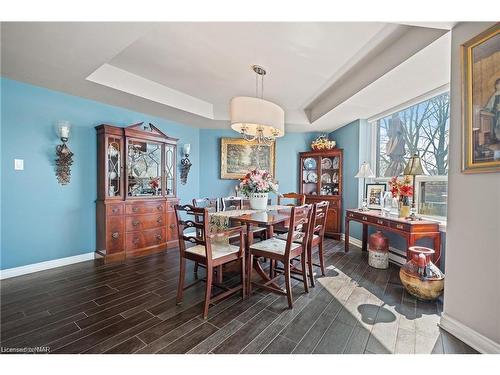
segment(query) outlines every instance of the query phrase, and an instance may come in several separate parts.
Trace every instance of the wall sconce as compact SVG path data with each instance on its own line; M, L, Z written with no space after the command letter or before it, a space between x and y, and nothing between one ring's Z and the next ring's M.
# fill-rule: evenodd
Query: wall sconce
M71 128L71 124L67 121L58 121L56 124L56 131L58 136L63 144L57 145L56 150L57 159L55 160L56 166L56 175L58 182L62 185L67 185L70 181L71 172L70 167L73 162L73 154L66 144L69 139L70 132Z
M187 179L189 171L192 165L192 164L188 158L190 153L190 144L184 144L182 148L182 152L184 156L185 157L181 159L181 184L185 185L187 183Z

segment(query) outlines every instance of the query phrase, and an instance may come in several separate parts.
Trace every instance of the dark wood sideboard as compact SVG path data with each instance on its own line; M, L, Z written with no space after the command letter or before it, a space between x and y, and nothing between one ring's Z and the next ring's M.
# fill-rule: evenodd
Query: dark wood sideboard
M124 128L108 125L100 125L96 127L97 135L97 154L96 255L104 258L106 262L118 261L131 257L149 254L177 246L178 240L174 207L178 202L176 195L176 151L177 139L168 136L150 124L145 126L141 123ZM159 185L154 188L153 179Z
M418 220L412 221L401 218L383 217L378 210L361 211L357 209L347 209L345 220L345 252L349 251L349 225L352 220L362 224L362 250L367 251L368 233L368 226L372 226L384 231L389 231L398 234L406 239L408 247L415 246L417 240L424 238L432 238L435 252L434 262L438 267L440 263L441 236L439 229L439 223L434 221Z

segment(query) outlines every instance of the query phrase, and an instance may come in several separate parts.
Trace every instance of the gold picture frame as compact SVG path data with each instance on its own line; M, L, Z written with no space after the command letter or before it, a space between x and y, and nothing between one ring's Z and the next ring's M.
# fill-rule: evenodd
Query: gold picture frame
M461 47L462 75L462 144L463 148L462 157L462 173L471 173L500 172L500 95L498 95L500 83L500 22L493 26L465 43Z
M251 169L255 168L264 169L271 173L272 176L275 176L275 142L272 142L269 146L258 143L254 141L250 141L240 138L221 138L221 179L241 179Z

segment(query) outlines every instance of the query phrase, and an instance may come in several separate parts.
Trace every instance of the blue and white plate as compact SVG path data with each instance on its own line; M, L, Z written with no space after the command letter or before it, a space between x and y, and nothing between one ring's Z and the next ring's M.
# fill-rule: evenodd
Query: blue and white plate
M304 168L308 170L315 170L316 168L316 160L313 158L306 158L304 161Z

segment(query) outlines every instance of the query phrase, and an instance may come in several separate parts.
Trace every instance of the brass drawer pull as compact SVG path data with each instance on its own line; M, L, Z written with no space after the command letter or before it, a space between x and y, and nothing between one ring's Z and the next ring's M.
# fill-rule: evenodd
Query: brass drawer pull
M113 232L112 234L112 238L114 239L118 239L119 237L119 232Z
M159 210L161 210L163 208L162 205L158 205L157 208Z
M366 218L368 217L364 216L361 218L366 221L368 219Z
M174 230L175 228L175 224L170 224L169 226L171 230Z
M158 242L162 240L162 235L160 234L158 234L157 233L156 238Z
M162 223L162 219L160 216L157 220L157 223Z
M400 224L396 224L396 228L399 229L403 229L404 228L403 225Z
M133 244L137 245L140 241L141 240L137 237L136 236L133 240Z
M138 212L139 208L137 207L132 207L132 211L135 213L136 212Z
M138 220L134 220L132 223L133 226L138 226L140 223L140 221Z
M377 220L378 225L379 224L383 224L383 221L381 220Z
M351 212L349 215L349 217L353 217L354 216Z
M112 213L116 213L119 212L119 208L112 208Z

